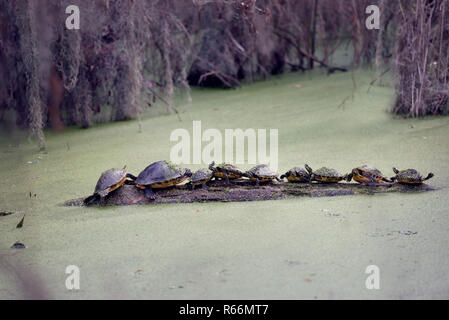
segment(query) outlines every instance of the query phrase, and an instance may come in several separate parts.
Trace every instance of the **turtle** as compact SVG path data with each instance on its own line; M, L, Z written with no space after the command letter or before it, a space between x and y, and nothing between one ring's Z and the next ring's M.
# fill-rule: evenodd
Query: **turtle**
M367 165L362 165L362 166L352 169L352 179L357 182L362 183L382 183L384 182L391 183L392 181L386 177L377 169L371 166Z
M288 178L286 179L290 182L306 183L309 182L311 177L308 171L307 171L302 168L298 167L294 167L288 171L284 174L280 176L280 179Z
M315 181L323 183L338 183L339 181L346 180L347 182L351 181L352 177L352 174L349 174L343 175L334 169L323 167L315 171L314 172L310 166L306 164L305 166L306 170L310 173L311 177L311 181Z
M422 182L433 177L434 175L433 173L429 173L424 179L421 175L417 170L413 169L409 169L403 170L401 171L394 167L393 170L396 175L390 179L394 181L405 184L410 184L415 185L424 183Z
M90 202L98 197L103 198L113 191L119 188L126 183L128 178L135 181L136 177L133 175L126 172L126 166L121 169L117 169L113 168L103 172L98 180L93 194L85 199L84 202L85 204L89 204Z
M181 183L191 176L192 174L190 170L185 168L181 168L167 161L158 161L151 164L144 169L138 176L135 181L135 184L137 188L145 190L145 194L147 198L154 200L155 196L152 189L159 189L171 187Z
M216 178L225 179L227 184L229 184L229 180L241 178L244 174L242 170L235 166L231 164L225 164L225 163L215 166L215 162L214 161L209 165L209 169L213 172L213 176Z
M196 185L201 185L203 189L207 188L207 187L206 183L210 181L213 177L213 173L209 170L205 168L201 169L200 169L193 174L190 178L190 183L192 191Z
M265 182L269 182L275 179L278 181L282 181L278 178L278 174L272 170L266 165L264 164L260 164L245 172L244 176L248 178L252 181L255 181L255 185L258 186L260 182L261 183Z

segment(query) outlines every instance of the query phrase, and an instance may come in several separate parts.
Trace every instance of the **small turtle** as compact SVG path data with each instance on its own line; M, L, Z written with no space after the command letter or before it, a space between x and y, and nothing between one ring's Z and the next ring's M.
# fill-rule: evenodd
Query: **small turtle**
M190 183L192 191L196 185L201 185L203 189L207 188L207 187L206 183L210 181L213 177L213 173L209 170L205 168L201 169L200 169L193 174L190 178Z
M393 168L393 172L397 175L391 178L391 180L394 181L405 184L410 184L415 185L424 183L422 182L433 177L434 175L433 173L429 173L424 179L419 172L414 169L408 169L400 171L397 168Z
M258 187L259 183L270 182L275 179L279 181L282 181L278 178L278 174L272 170L266 165L265 164L261 164L256 166L250 170L244 173L244 176L249 178L251 181L255 181L255 185Z
M224 179L225 179L227 184L229 184L229 180L232 179L237 179L242 177L244 173L242 170L235 166L231 164L223 164L215 166L215 162L213 162L209 165L209 169L213 172L213 176L217 178Z
M386 177L377 169L373 167L367 165L363 165L352 170L352 179L357 182L362 183L379 183L386 182L391 183L392 181Z
M110 169L102 173L98 180L93 194L85 199L84 202L85 204L89 204L90 202L98 197L103 198L113 191L121 187L127 180L129 177L132 181L137 178L131 174L127 173L126 166L122 169Z
M298 167L294 167L284 174L280 176L280 179L288 178L287 179L289 182L306 183L310 182L311 177L308 171L307 171L302 168Z
M345 180L349 182L352 178L352 174L349 174L343 175L334 169L323 167L315 171L313 171L311 167L306 164L305 167L307 171L311 174L311 181L315 181L323 183L336 183L340 181Z
M159 161L151 164L144 169L138 176L135 181L136 188L145 189L145 195L150 199L154 200L155 196L152 189L159 189L171 187L181 183L191 176L192 174L190 170L185 168L180 168L169 162L165 161Z

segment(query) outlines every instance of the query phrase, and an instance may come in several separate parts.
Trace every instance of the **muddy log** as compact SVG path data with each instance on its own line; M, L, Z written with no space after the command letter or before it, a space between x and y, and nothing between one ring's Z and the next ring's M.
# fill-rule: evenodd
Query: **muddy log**
M258 187L254 186L251 182L242 180L243 181L235 181L230 185L226 185L225 181L213 181L209 182L209 189L204 189L197 187L192 191L189 185L182 185L166 189L155 190L156 200L150 200L146 198L143 190L139 189L132 185L126 185L114 191L104 198L98 198L91 202L89 206L107 206L160 204L206 202L230 202L275 200L299 197L322 197L352 195L372 195L378 193L408 193L430 191L437 189L425 184L414 186L404 185L396 183L392 184L363 185L354 183L342 183L324 184L314 183L306 184L279 182L262 185ZM64 206L84 206L84 198L79 198L64 202Z

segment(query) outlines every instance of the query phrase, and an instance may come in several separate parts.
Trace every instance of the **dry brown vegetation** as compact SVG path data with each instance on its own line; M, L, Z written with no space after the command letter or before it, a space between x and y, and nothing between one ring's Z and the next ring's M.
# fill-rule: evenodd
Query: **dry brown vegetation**
M66 30L65 25L65 8L75 1L63 0L36 1L35 0L0 1L0 120L7 114L14 114L16 125L28 128L31 136L35 137L41 148L45 148L44 128L48 126L56 130L72 125L88 127L95 123L139 118L143 108L152 106L157 100L162 101L169 113L179 112L172 99L176 92L184 93L187 107L191 101L190 85L233 88L244 82L260 80L274 74L323 67L330 73L362 66L375 66L378 81L391 66L397 81L397 100L393 112L411 116L448 112L449 0L386 1L350 0L337 1L329 0L144 0L140 1L120 0L76 1L81 11L81 30ZM354 51L352 66L331 66L328 59L339 47L349 43ZM381 7L381 30L368 30L365 26L365 7L375 3Z

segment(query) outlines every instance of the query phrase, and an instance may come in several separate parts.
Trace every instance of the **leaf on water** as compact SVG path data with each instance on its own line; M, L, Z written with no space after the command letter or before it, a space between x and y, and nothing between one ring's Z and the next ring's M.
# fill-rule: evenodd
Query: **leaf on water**
M11 247L13 249L25 249L26 247L23 243L19 242L15 242Z
M25 215L23 217L17 225L16 228L20 229L20 228L24 227L23 226Z

